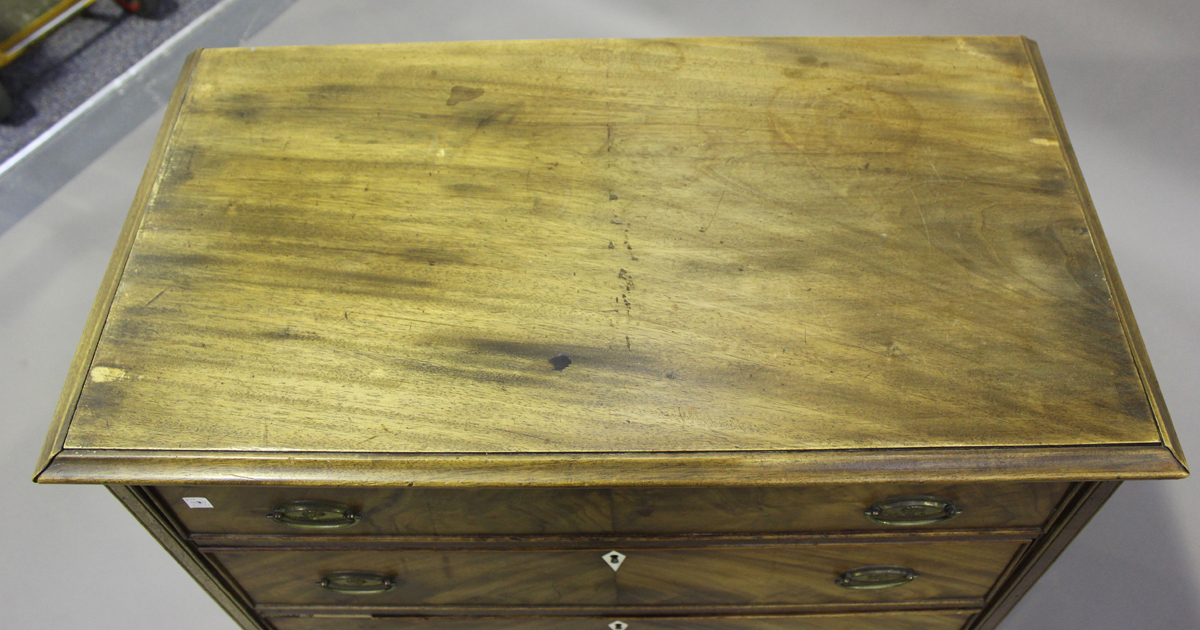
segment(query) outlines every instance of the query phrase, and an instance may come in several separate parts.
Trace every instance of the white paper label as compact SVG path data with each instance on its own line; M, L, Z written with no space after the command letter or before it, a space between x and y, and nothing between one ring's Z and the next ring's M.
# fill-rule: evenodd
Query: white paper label
M189 508L213 508L213 506L209 501L209 500L203 497L184 497L183 500Z

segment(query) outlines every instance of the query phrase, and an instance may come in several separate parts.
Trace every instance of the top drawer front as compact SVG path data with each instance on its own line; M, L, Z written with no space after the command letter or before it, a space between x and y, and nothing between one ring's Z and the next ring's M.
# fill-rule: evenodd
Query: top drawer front
M1025 527L1042 525L1070 485L1063 483L917 484L829 485L761 488L629 488L607 489L577 488L315 488L208 486L164 486L156 489L164 505L176 515L187 531L194 534L305 535L464 535L589 534L768 533L914 529L871 521L863 512L872 505L891 498L921 496L950 500L961 513L948 520L920 525L915 529ZM268 515L291 502L316 500L349 506L358 517L340 527L306 528L303 519L270 519ZM212 508L191 508L185 499L200 499Z

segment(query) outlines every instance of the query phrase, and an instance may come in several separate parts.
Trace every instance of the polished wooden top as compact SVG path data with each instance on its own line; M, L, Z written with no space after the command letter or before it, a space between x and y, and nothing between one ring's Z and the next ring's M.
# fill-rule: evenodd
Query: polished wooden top
M91 466L93 477L63 469L56 480L121 479L121 455L210 458L212 480L259 479L263 460L287 469L289 452L371 468L370 461L488 460L491 470L519 460L588 483L577 462L634 456L687 468L706 457L823 457L823 468L862 468L861 450L894 449L956 457L1040 454L1042 464L1009 463L1015 475L1165 476L1186 474L1168 419L1031 41L1021 38L708 39L490 42L204 50L189 62L115 261L44 459ZM903 459L884 457L871 466L902 477ZM397 471L394 482L425 478Z

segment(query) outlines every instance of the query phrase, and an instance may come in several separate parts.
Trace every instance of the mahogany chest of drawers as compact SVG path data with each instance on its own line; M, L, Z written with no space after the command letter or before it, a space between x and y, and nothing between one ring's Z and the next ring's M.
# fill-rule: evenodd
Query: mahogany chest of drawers
M748 38L499 42L196 51L187 62L77 355L35 476L40 483L104 483L244 629L275 630L605 630L974 630L993 628L1125 478L1182 478L1188 471L1032 41L1021 37L843 39Z

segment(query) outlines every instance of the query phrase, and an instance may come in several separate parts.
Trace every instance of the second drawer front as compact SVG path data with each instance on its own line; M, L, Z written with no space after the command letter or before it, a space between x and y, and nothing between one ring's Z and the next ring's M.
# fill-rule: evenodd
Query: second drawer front
M816 604L982 598L1024 543L1016 542L973 542L965 543L770 546L651 549L628 549L616 571L610 566L608 550L217 551L210 553L241 585L256 604L361 606L400 605L571 605ZM851 590L834 583L843 572L872 564L913 568L918 577L900 586L875 590ZM395 583L390 590L369 594L345 594L320 587L322 578L343 571L361 571L386 576Z

